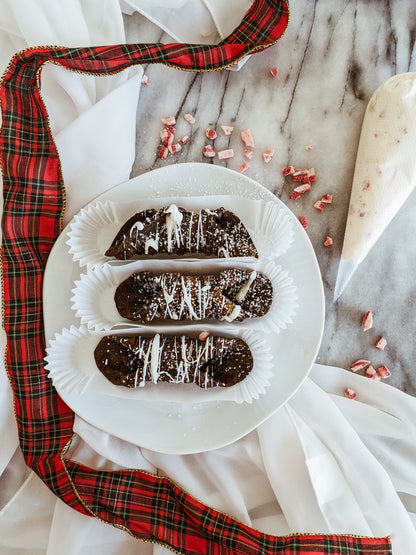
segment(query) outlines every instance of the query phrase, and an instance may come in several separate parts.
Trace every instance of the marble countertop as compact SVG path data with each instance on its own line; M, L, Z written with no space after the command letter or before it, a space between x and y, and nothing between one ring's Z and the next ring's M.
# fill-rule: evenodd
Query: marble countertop
M322 0L315 2L297 0L290 3L290 23L286 32L276 45L250 58L239 71L200 73L185 72L157 65L144 68L150 83L142 87L137 118L137 147L132 177L168 164L188 162L214 163L237 171L244 159L240 131L249 127L256 141L255 153L246 174L274 192L297 216L304 215L308 220L307 233L312 243L321 269L326 301L326 317L323 338L317 362L346 368L358 358L369 358L374 365L384 364L393 372L387 382L416 396L416 376L414 372L416 323L414 315L416 300L416 282L412 273L416 256L416 220L413 216L416 204L414 192L359 267L339 300L333 303L334 287L341 253L360 129L368 100L379 85L394 74L416 70L416 6L413 0L395 0L385 3L374 0L357 0L353 2ZM164 160L158 159L160 118L175 114L178 120L177 136L189 135L190 127L182 118L187 111L195 115L196 122L192 127L191 140L181 152ZM296 201L288 199L292 188L280 172L287 164L302 168L315 167L317 178L313 190ZM171 41L168 36L136 14L125 18L128 42ZM234 126L234 134L226 138L221 132L212 144L216 150L232 146L236 155L228 161L203 158L202 149L207 142L203 131L208 127L219 128L220 124ZM321 214L312 205L325 193L333 194L333 202ZM374 316L374 327L364 333L361 327L362 315L370 309ZM275 156L268 165L262 161L261 154L267 148L275 148ZM385 351L375 350L374 343L383 334L388 340ZM335 243L330 248L322 245L328 234ZM274 79L268 71L276 66L280 73ZM304 149L312 144L313 150Z

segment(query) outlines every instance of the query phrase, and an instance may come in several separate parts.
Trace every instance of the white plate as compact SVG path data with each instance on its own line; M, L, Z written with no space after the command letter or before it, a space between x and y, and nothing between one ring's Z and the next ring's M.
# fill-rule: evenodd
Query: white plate
M58 390L61 397L75 413L91 424L106 432L140 446L160 452L179 454L201 452L227 445L251 431L278 409L295 393L309 373L321 342L324 320L324 298L320 270L311 244L304 230L296 218L285 205L263 186L241 174L218 166L198 163L172 165L141 175L106 192L95 200L129 201L135 198L231 194L275 202L287 212L294 224L294 242L288 252L279 258L279 262L291 275L297 288L299 306L293 324L275 336L273 354L275 362L274 375L266 393L249 405L222 401L190 404L149 402L90 393L79 395ZM79 279L80 271L78 263L74 263L70 254L65 229L58 238L50 254L44 276L44 322L47 341L63 328L79 324L71 308L70 298L75 279Z

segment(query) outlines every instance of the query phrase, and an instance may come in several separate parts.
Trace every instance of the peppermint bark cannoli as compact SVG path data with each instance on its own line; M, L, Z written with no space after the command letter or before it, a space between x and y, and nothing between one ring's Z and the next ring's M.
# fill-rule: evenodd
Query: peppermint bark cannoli
M249 270L235 269L226 269L219 274L203 275L186 275L176 272L157 274L146 271L133 274L119 285L114 296L116 307L120 315L126 319L144 324L161 320L195 320L214 319L228 321L242 321L246 319L264 316L270 308L273 296L272 284L264 274Z
M169 336L156 334L152 337L111 335L103 337L95 348L94 355L97 366L106 378L114 384L131 388L142 387L148 382L159 383L163 382L181 384L195 383L202 388L233 386L243 380L253 368L253 359L249 346L240 338L229 338L217 336L209 336L203 341L197 338L185 336Z
M257 250L245 226L235 214L223 208L219 208L215 210L203 209L196 211L178 208L175 204L158 210L150 209L135 214L122 226L105 255L122 260L126 260L136 256L175 255L173 256L196 255L220 258L239 257L258 257Z

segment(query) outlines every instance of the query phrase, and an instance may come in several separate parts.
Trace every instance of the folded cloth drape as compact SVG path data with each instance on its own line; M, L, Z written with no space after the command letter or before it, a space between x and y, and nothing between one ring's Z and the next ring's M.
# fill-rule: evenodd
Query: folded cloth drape
M65 495L71 504L76 502L66 483L69 474L75 476L75 488L78 483L87 490L91 485L92 497L103 497L102 484L109 483L108 494L118 486L125 487L127 483L129 487L125 498L121 495L117 500L119 507L112 500L102 507L102 516L113 503L114 513L112 517L119 523L121 509L126 513L126 508L120 506L128 498L132 504L136 501L131 495L134 488L131 483L132 473L128 473L130 480L124 480L125 473L121 471L117 473L94 473L77 465L69 466L67 475L64 462L59 451L66 443L72 434L71 424L72 414L56 397L49 383L45 389L44 377L38 360L29 361L21 360L21 376L10 374L12 384L20 397L16 405L22 447L27 460L36 469L55 491ZM257 553L261 549L268 553L264 539L268 539L270 552L300 552L308 548L314 552L338 552L363 553L368 552L387 553L389 541L385 539L375 540L369 538L337 537L331 534L324 536L294 536L286 538L276 538L261 534L230 519L220 520L225 516L220 513L208 511L205 516L206 532L208 539L200 537L200 531L196 527L191 533L181 535L173 532L168 543L165 535L160 541L169 545L174 544L178 550L203 553L214 552L231 552ZM59 166L54 159L51 170L46 157L41 159L46 177L36 182L31 175L30 188L25 194L27 202L23 202L23 192L16 182L16 175L10 175L6 169L4 173L7 178L6 188L5 234L7 238L5 248L10 255L12 243L19 252L24 242L20 269L15 266L16 259L8 258L9 270L13 267L16 273L9 271L8 293L15 292L15 283L28 283L25 273L33 263L39 264L40 272L46 259L49 245L53 242L54 236L40 235L33 246L24 223L41 221L51 225L41 229L55 232L59 226L58 216L61 212L62 206L56 196L53 185L58 189L61 183L58 179L54 182L53 173ZM175 495L181 491L172 482L135 472L134 477L140 474L145 484L139 494L137 504L143 507L152 499L152 510L158 509L156 500L161 493L155 496L152 487L157 484L163 488L172 487ZM19 156L30 156L31 142L30 125L20 133ZM54 151L50 133L40 133L36 141L41 153L45 149L49 157ZM188 513L178 525L188 522L191 526L193 516L204 506L197 503L188 505L194 514ZM40 350L32 351L31 337L24 337L25 352L36 354ZM10 165L16 159L16 152L4 151L4 157ZM35 338L34 346L42 351L43 347L40 335ZM3 129L10 130L13 126L10 120L16 113L12 111L6 114L10 124ZM85 476L88 482L99 475L100 479L93 484L80 483ZM39 303L33 312L33 307L28 308L32 324L33 315L39 311ZM151 496L141 497L145 487L150 488ZM215 529L211 530L209 519L215 515ZM218 527L225 525L229 527L230 535L226 529L218 534ZM138 532L141 536L153 539L146 530ZM186 508L190 500L190 496L181 496ZM28 111L24 111L25 116L33 117L33 113L28 105ZM22 85L26 85L29 74L24 73ZM32 439L26 435L30 425L33 432ZM5 96L7 100L13 97L11 89ZM165 500L166 513L170 509L169 500ZM43 209L38 211L38 201L42 201ZM9 316L11 320L13 309L9 303ZM15 327L16 338L23 340ZM49 207L54 211L55 217L48 213ZM169 515L172 522L175 518L175 512ZM22 179L26 176L23 171L18 177ZM25 211L29 211L28 217L22 218ZM53 471L61 482L56 483ZM263 441L266 447L270 445L270 441ZM42 421L43 416L48 416L47 422ZM39 445L30 445L34 439ZM39 299L38 294L35 290L33 295ZM157 520L150 524L157 527ZM13 235L16 231L20 232L18 236ZM164 468L160 461L157 466ZM42 107L40 97L38 106ZM35 128L34 134L41 130ZM62 433L62 437L57 437L58 433ZM41 108L40 115L45 115ZM30 306L29 298L25 298ZM263 437L267 437L266 429ZM144 518L142 524L147 525ZM6 226L14 225L13 229ZM56 453L51 450L58 448ZM37 393L42 397L36 398Z

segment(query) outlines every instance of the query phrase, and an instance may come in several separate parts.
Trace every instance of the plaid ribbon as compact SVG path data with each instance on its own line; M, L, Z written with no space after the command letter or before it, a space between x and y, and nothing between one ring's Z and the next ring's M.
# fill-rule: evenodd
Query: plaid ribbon
M390 539L327 535L295 535L279 537L264 534L242 524L194 499L166 477L158 477L139 470L97 471L63 458L72 437L74 414L57 394L46 374L43 363L45 348L42 305L42 280L49 253L61 229L64 206L64 187L59 159L49 126L46 109L40 94L40 74L43 64L50 61L70 69L95 75L116 73L134 64L160 63L193 71L217 70L229 66L248 54L262 50L275 43L283 33L288 23L288 7L285 0L255 0L238 28L218 45L152 44L125 45L85 48L62 48L40 47L28 49L13 56L0 84L0 101L3 123L0 135L0 155L4 184L3 240L2 251L4 326L7 336L7 371L13 391L20 444L25 460L55 494L70 506L84 514L91 515L125 530L139 539L164 545L179 553L196 554L293 554L298 553L391 554Z

